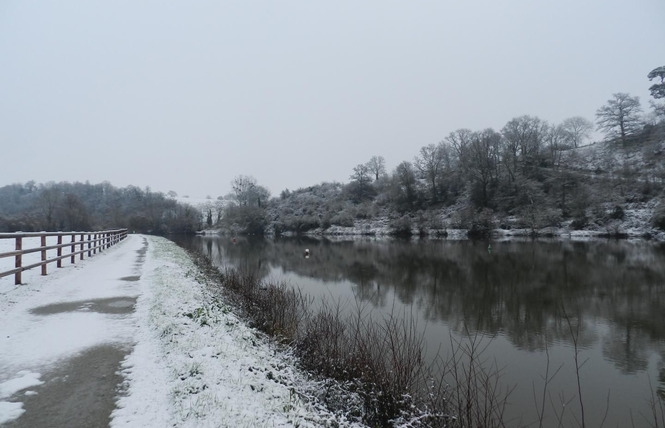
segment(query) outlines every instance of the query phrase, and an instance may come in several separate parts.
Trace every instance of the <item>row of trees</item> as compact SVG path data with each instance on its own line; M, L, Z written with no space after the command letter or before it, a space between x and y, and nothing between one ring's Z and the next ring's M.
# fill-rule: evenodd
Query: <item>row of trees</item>
M537 117L526 115L512 119L499 131L490 128L478 131L459 129L452 132L437 144L423 146L412 161L401 162L390 174L386 169L385 159L379 155L354 167L348 184L325 183L291 192L287 190L268 203L269 192L251 177L239 176L232 182L233 202L226 209L220 225L236 232L262 233L270 225L277 231L303 231L318 227L326 228L332 225L352 226L354 219L385 215L393 218L416 217L432 220L436 209L467 201L474 217L482 211L520 218L523 226L540 227L557 224L570 217L581 227L586 225L589 205L602 197L609 203L625 202L628 177L644 193L654 192L653 178L665 173L656 167L645 177L637 177L641 172L623 162L618 162L613 154L663 138L662 106L652 101L654 119L645 120L638 98L624 93L617 93L595 113L597 129L605 133L609 150L605 150L602 168L596 164L591 171L577 150L589 141L594 124L583 117L571 117L558 124L551 124ZM650 89L655 100L665 97L665 67L660 67L649 73L649 79L660 79ZM609 178L591 183L592 176ZM460 224L466 220L461 214ZM621 217L621 211L612 214Z
M19 231L72 231L126 227L138 232L165 233L192 233L201 227L201 213L191 206L179 203L159 193L152 192L149 188L143 189L133 186L118 189L107 182L99 184L61 182L57 183L37 184L33 182L22 184L16 184L0 187L0 231L8 232Z

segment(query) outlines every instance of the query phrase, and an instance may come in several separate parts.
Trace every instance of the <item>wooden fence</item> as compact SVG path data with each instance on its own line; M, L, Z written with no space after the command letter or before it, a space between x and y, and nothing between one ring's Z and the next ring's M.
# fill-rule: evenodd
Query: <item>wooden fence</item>
M62 260L69 258L71 263L75 263L76 255L83 261L85 252L89 257L116 244L127 237L127 229L110 230L89 232L53 232L17 233L0 233L0 240L15 240L15 251L0 253L0 258L15 257L14 269L0 272L0 278L11 275L15 275L15 284L21 284L21 272L41 266L41 275L47 275L47 264L56 262L58 268L62 267ZM23 265L23 256L32 253L41 253L41 261L27 265ZM27 249L23 248L24 238L39 238L40 244ZM58 243L47 245L47 237L56 237ZM54 257L47 257L48 251L56 253Z

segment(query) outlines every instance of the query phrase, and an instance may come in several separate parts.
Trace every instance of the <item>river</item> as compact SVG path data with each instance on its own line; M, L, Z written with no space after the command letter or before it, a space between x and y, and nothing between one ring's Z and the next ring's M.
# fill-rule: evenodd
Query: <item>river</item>
M508 399L507 426L538 426L538 411L545 396L544 426L581 426L580 389L586 426L648 427L655 425L652 404L656 405L659 423L663 423L665 402L665 244L625 241L513 241L497 242L430 240L403 241L370 239L249 238L207 237L197 236L179 243L205 253L219 266L249 270L269 280L284 281L313 297L316 303L326 299L352 308L361 303L384 315L399 313L414 317L425 338L428 359L448 351L451 343L472 336L487 346L483 355L488 364L501 369L501 387L512 391ZM554 378L545 383L545 373Z

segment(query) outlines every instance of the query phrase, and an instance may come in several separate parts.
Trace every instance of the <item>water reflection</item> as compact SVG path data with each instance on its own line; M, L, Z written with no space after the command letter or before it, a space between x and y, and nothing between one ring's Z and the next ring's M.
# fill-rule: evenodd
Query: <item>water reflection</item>
M378 306L385 306L387 293L392 292L405 304L415 303L428 319L445 321L451 325L461 325L490 334L502 332L509 336L514 345L531 350L544 348L538 337L546 337L568 340L569 332L564 317L579 319L583 326L600 318L610 322L614 339L606 350L629 372L641 366L639 349L645 343L660 341L665 337L665 251L663 246L622 242L494 242L492 253L487 253L487 243L435 241L413 243L400 241L334 241L302 238L272 240L260 239L239 239L235 245L230 239L200 239L207 255L227 264L268 276L274 267L306 277L329 282L349 281L356 285L355 296ZM594 333L583 331L581 344L596 341ZM304 247L312 252L307 260L302 257Z
M454 241L431 241L321 240L305 238L279 239L239 239L197 237L188 244L199 248L220 264L250 270L264 277L274 274L275 270L298 277L300 282L314 281L329 283L349 282L355 298L379 308L390 310L394 298L404 305L416 308L420 317L432 323L442 323L455 332L480 332L486 335L505 337L515 349L532 353L540 353L556 344L572 346L571 325L579 327L576 338L578 349L596 350L622 374L631 375L646 371L655 354L657 361L651 378L660 397L665 399L665 369L662 364L665 353L665 245L619 241L601 242L546 241L512 242L492 242L492 250L488 251L488 242ZM305 248L310 250L309 258L302 257Z

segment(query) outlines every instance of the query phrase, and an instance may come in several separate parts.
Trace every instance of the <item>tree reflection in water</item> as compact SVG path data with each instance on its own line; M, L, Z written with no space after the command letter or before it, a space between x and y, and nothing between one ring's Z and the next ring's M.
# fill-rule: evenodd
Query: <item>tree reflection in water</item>
M492 252L487 252L488 242L456 241L339 240L303 238L274 239L238 238L235 243L229 238L197 238L187 244L204 252L220 265L231 266L266 277L278 270L298 278L327 283L351 283L355 298L379 309L390 310L393 299L417 309L420 316L429 322L444 323L459 335L466 330L487 335L505 337L516 349L531 352L542 352L551 344L561 343L573 346L564 312L581 326L577 344L580 349L596 349L623 374L635 374L647 370L652 355L659 355L658 394L665 401L665 371L662 367L665 355L665 245L616 241L588 242L560 241L492 242ZM312 252L307 260L301 256L306 247Z

